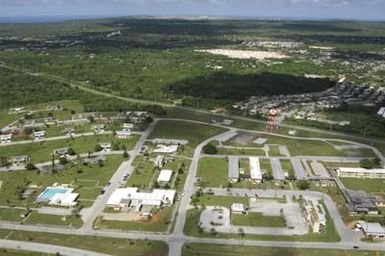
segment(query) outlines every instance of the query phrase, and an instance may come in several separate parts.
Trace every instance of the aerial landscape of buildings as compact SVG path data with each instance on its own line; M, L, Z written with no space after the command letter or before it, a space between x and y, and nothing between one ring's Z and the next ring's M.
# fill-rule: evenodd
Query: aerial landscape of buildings
M328 255L377 256L385 253L385 25L378 13L385 8L385 2L370 0L364 7L353 1L263 1L257 6L251 0L236 4L229 0L207 1L92 1L47 1L1 1L0 16L0 255L151 255L155 256L242 255ZM34 16L47 11L56 19L26 22L28 14L35 12ZM56 20L62 13L74 12L73 16ZM192 10L216 15L188 15ZM92 11L96 16L74 16ZM20 21L6 12L21 15ZM130 6L132 12L136 17L125 14ZM97 16L101 10L113 14ZM273 9L271 18L263 14Z

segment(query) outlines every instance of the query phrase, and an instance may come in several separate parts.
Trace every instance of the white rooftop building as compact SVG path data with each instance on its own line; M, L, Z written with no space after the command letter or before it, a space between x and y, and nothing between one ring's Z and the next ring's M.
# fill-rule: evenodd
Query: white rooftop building
M363 231L366 236L371 236L374 238L380 239L384 239L385 237L385 229L378 223L372 223L363 221L359 221L360 226L361 226Z
M10 143L12 139L12 134L2 134L4 135L0 135L0 143Z
M239 178L239 158L234 156L230 156L228 162L228 178L229 182L233 183L238 182Z
M126 139L130 137L131 135L131 130L124 130L120 131L116 131L116 137L122 139Z
M342 167L337 169L337 175L340 177L346 177L365 178L385 178L385 169L374 169L356 168Z
M260 165L260 161L258 157L251 157L249 158L250 170L250 176L253 183L261 183L262 179L262 173Z
M176 191L174 190L155 189L151 192L139 192L138 188L132 187L126 188L119 188L114 191L110 197L107 202L107 206L116 208L129 207L139 209L143 206L147 206L159 208L162 206L170 206L174 203Z
M128 130L132 130L134 128L134 124L132 123L123 123L123 130L126 130L124 131Z
M164 183L162 184L170 182L173 172L172 170L161 170L161 171L158 177L157 182L160 183Z
M177 145L164 145L160 144L159 146L158 144L154 150L154 153L164 153L169 154L178 152L177 151L179 146Z
M246 211L246 206L245 208L244 204L238 203L233 203L231 206L231 211L234 213L245 213Z
M107 152L111 151L112 148L111 143L99 143L100 147L102 148L102 152Z
M37 132L33 132L33 135L34 139L39 140L44 138L45 137L45 133L47 132L44 131L35 131Z

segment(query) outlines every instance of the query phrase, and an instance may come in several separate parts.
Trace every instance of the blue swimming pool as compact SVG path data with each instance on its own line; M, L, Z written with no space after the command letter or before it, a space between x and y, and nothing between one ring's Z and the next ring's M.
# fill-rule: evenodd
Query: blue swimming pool
M50 200L55 194L60 193L65 193L69 191L69 189L61 188L47 188L38 196L38 200Z

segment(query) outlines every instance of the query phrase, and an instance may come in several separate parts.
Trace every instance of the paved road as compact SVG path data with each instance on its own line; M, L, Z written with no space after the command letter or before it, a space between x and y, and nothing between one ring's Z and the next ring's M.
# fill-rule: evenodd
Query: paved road
M109 255L85 250L72 248L68 247L52 245L40 243L20 241L10 240L6 240L0 239L0 248L5 249L9 249L26 251L43 253L55 255L55 254L60 253L60 255L77 256L104 256Z

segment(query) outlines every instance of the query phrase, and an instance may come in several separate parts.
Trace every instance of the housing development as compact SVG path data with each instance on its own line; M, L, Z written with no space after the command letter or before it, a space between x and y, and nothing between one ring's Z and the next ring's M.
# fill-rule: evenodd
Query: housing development
M272 21L136 17L37 24L0 24L0 255L155 255L159 256L232 255L385 255L385 93L383 77L385 55L383 47L384 38L378 35L385 27L382 23L311 21ZM341 57L344 44L350 47L349 57ZM357 73L362 64L362 77L351 73L351 65ZM377 62L377 69L369 71L373 67L370 58ZM288 34L277 37L277 29ZM262 29L256 35L252 28Z

